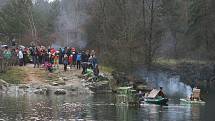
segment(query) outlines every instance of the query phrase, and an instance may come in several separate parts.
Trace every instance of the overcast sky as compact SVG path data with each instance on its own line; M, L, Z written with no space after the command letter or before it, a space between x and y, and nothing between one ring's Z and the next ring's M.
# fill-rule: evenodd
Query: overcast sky
M56 1L54 0L47 0L50 2Z

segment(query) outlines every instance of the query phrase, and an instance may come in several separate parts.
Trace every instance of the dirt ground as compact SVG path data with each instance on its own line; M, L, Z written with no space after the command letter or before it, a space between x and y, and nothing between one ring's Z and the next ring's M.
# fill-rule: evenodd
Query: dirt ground
M78 70L74 67L73 67L70 69L69 67L67 72L64 72L63 67L63 65L60 65L59 68L54 71L54 73L50 73L46 70L43 68L33 68L33 64L29 64L27 65L22 67L18 67L22 69L26 76L25 77L22 83L32 85L47 85L51 83L49 82L53 82L64 81L65 83L65 85L63 86L72 85L76 87L81 87L81 80L83 80L79 77L83 76L81 74L81 70Z

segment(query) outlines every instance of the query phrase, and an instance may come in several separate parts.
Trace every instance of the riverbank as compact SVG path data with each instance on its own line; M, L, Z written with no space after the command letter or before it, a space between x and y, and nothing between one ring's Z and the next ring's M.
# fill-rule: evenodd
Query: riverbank
M18 91L13 88L10 87L17 87L20 92L30 93L41 94L53 93L57 95L63 95L71 92L76 93L84 93L89 94L94 93L94 92L99 90L100 91L108 91L110 90L109 85L109 80L110 74L109 74L102 72L101 73L102 76L99 77L97 81L93 81L92 78L81 74L81 70L77 70L74 66L73 68L69 68L67 72L63 72L63 66L61 65L60 64L59 68L55 68L53 73L50 73L43 68L33 68L33 64L28 64L28 65L21 67L17 66L13 67L5 73L0 73L0 78L3 82L8 84L1 85L1 91L6 92L4 93Z
M40 94L46 94L50 92L55 94L65 94L70 92L91 93L115 92L118 87L125 86L133 86L137 90L149 91L153 88L159 88L159 86L164 86L164 89L168 91L171 87L171 92L173 91L172 86L180 84L181 86L180 81L186 84L191 86L196 85L202 89L206 92L209 87L214 87L214 81L209 79L213 76L213 66L206 64L202 64L178 63L166 65L158 64L154 65L149 73L147 73L144 67L137 69L137 73L127 73L115 71L111 68L105 67L104 66L100 67L100 74L99 78L95 81L92 77L85 76L81 74L81 70L77 70L76 68L69 68L67 72L62 71L64 66L60 65L59 69L55 68L53 73L50 73L43 68L33 68L33 65L31 64L21 67L17 66L13 67L5 73L0 73L0 79L5 81L11 86L17 86L21 90L29 91L33 93ZM166 87L169 82L173 82L170 87ZM3 89L7 91L7 88L3 87ZM190 88L185 85L186 89ZM184 89L184 85L180 88ZM176 91L180 93L180 90ZM12 92L16 90L10 91ZM211 81L205 81L209 80Z

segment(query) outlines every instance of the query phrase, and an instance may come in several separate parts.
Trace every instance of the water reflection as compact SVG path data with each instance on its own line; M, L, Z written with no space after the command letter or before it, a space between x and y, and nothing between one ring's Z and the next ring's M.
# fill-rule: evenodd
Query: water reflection
M73 100L71 97L65 96L56 96L52 95L48 96L29 94L17 96L12 95L4 94L1 93L0 98L0 119L9 120L42 120L46 121L53 120L73 119L77 119L85 112L84 109L84 104L81 102L83 99L80 99L78 103L74 103L77 99L77 98ZM77 97L82 98L82 96Z
M44 121L55 120L87 120L85 121L92 120L101 121L105 120L116 121L199 121L201 117L205 117L205 106L199 105L180 105L177 101L171 100L169 106L162 106L145 104L138 107L118 106L114 104L115 100L115 95L110 94L85 95L81 95L71 96L70 94L62 96L49 95L48 96L29 94L18 96L11 95L5 94L0 93L0 119L9 120L40 120Z
M168 106L159 106L153 105L155 106L149 105L144 105L141 109L142 115L146 114L148 114L143 117L151 121L159 121L157 120L166 121L199 121L200 119L200 108L198 105L194 106L188 105L184 105L172 104Z
M119 106L117 107L117 111L116 115L118 116L116 116L118 120L125 121L131 121L135 119L136 119L137 114L136 116L135 114L137 113L136 108L135 109L131 107L125 106Z

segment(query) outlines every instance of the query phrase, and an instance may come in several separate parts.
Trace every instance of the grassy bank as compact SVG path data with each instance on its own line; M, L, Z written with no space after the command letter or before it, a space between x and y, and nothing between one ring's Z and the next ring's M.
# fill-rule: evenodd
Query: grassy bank
M9 69L4 73L0 73L0 79L2 79L11 84L18 84L22 83L26 76L26 74L24 70L22 68L18 67L12 67Z
M15 66L16 67L11 67L4 73L0 73L0 79L1 79L11 84L24 84L28 83L32 81L42 81L42 82L48 79L50 79L50 78L47 71L38 69L36 68L29 67L27 66L23 67ZM52 78L54 78L53 76Z

